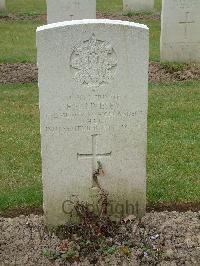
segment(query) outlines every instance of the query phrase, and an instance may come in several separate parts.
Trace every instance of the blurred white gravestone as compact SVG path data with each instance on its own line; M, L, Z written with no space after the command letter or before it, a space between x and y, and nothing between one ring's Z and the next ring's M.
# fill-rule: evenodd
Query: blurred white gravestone
M162 5L161 28L161 61L178 62L182 63L187 62L200 62L200 0L164 0Z
M96 0L46 0L47 2L47 20L48 24L53 23L66 21L70 20L91 19L95 19L96 17Z
M0 10L5 10L6 8L6 4L5 0L0 0Z
M123 0L123 11L126 12L132 12L145 11L149 11L153 10L154 6L154 0Z
M109 212L115 220L133 213L138 216L144 215L146 202L146 165L147 131L148 73L148 28L143 25L127 22L107 20L82 20L52 24L37 28L37 40L39 75L41 132L42 148L42 159L44 202L44 210L47 224L51 226L62 224L69 220L72 206L68 203L75 195L80 201L89 202L96 209L99 191L104 190L109 193Z

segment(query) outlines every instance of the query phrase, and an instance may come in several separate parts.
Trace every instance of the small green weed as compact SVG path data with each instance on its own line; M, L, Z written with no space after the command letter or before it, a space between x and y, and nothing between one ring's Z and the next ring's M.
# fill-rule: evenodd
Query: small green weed
M130 11L126 13L124 13L124 15L129 17L138 16L147 16L153 14L153 12L134 12Z
M187 64L182 64L174 63L164 62L160 64L162 65L162 66L170 72L173 73L173 72L182 71L186 69L186 68L190 66Z

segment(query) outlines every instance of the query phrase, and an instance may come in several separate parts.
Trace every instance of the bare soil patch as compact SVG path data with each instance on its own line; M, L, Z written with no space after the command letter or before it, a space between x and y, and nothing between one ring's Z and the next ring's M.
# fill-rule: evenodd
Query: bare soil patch
M158 63L159 62L151 62L149 66L149 81L154 82L171 82L176 81L195 80L200 80L200 65L196 64L185 65L180 69L175 66L166 65Z
M44 225L43 216L34 215L24 216L23 215L15 218L0 218L0 265L53 265L100 265L129 265L133 266L142 265L157 265L164 266L189 265L200 265L200 212L188 212L184 213L174 212L165 212L159 213L155 212L151 212L144 217L140 222L133 217L129 217L120 224L117 231L111 240L110 238L104 238L106 245L112 243L116 243L117 248L113 246L103 251L100 255L96 254L93 256L82 253L78 246L83 244L79 232L73 236L75 240L77 253L76 259L70 264L69 260L57 259L53 260L53 251L64 253L71 244L68 238L60 240L55 234L49 234Z
M22 21L26 20L33 21L40 21L44 23L46 23L47 19L47 16L45 15L26 15L22 14L8 13L10 14L0 16L0 21Z
M156 212L162 212L166 211L171 212L175 211L180 212L186 212L191 211L196 212L200 212L200 202L160 202L162 203L148 204L147 207L147 212L155 211Z
M195 212L200 212L200 202L162 202L160 203L152 204L148 204L147 207L147 212L162 212L166 211L171 212L175 211L180 212L186 212L190 211ZM9 218L14 218L23 215L27 216L31 214L38 215L43 215L43 208L41 207L17 207L19 208L15 208L9 209L3 212L0 212L0 217Z
M11 64L7 63L5 64L0 64L0 83L6 84L15 83L26 83L37 82L37 77L38 73L37 72L37 68L35 64L27 63L17 63Z
M159 20L160 18L160 13L158 12L156 13L142 14L124 15L120 13L102 12L97 12L97 19L103 19L120 20L133 22L137 21L146 20ZM31 15L19 14L9 13L9 14L2 16L0 16L0 20L7 21L18 21L22 20L40 21L44 23L48 22L47 21L47 16L46 14L40 15Z
M140 13L131 15L124 15L119 13L101 12L97 12L97 19L106 19L117 20L128 21L132 22L144 20L159 20L160 18L160 14L159 12L155 13L144 14Z
M164 82L192 80L200 80L200 65L188 65L184 66L181 70L165 65L155 62L151 62L149 68L149 81L154 82ZM37 82L37 74L38 76L37 68L35 64L27 63L18 63L10 64L0 64L0 83L4 84L19 83L26 83Z

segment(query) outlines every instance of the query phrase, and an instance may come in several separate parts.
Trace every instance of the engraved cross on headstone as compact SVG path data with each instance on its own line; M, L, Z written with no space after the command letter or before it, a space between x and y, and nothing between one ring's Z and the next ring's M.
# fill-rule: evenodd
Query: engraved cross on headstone
M195 23L195 21L191 21L189 20L189 16L190 12L186 12L185 15L185 21L180 21L179 24L183 24L185 27L185 37L187 37L188 31L188 25L191 24Z
M83 154L77 153L77 158L80 159L92 159L92 174L93 186L97 186L97 180L94 180L94 174L97 170L98 160L105 157L111 157L112 152L106 153L102 153L102 154L97 152L97 134L93 134L95 135L92 135L92 153L88 154Z

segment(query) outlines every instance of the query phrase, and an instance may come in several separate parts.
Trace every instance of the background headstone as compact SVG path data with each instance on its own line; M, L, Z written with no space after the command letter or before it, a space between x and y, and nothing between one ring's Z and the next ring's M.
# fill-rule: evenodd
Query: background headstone
M144 11L148 11L153 10L154 6L154 0L123 0L123 11L126 12L133 12Z
M0 10L5 10L6 8L6 1L4 0L0 0Z
M161 32L161 61L167 61L184 63L185 62L200 62L200 0L164 0L162 5Z
M68 202L76 195L80 200L90 202L95 208L97 203L97 196L100 188L108 192L110 202L109 211L113 218L118 219L123 216L133 213L140 217L145 213L146 191L146 152L147 146L148 58L148 28L143 25L127 22L107 20L82 20L46 25L37 29L37 38L39 78L42 151L43 184L44 188L44 208L47 225L61 225L69 219L69 213L72 207ZM94 174L99 171L100 175L96 179Z
M96 17L96 0L46 0L47 2L47 22L49 23L53 23L65 21L69 20L90 19L95 19Z

